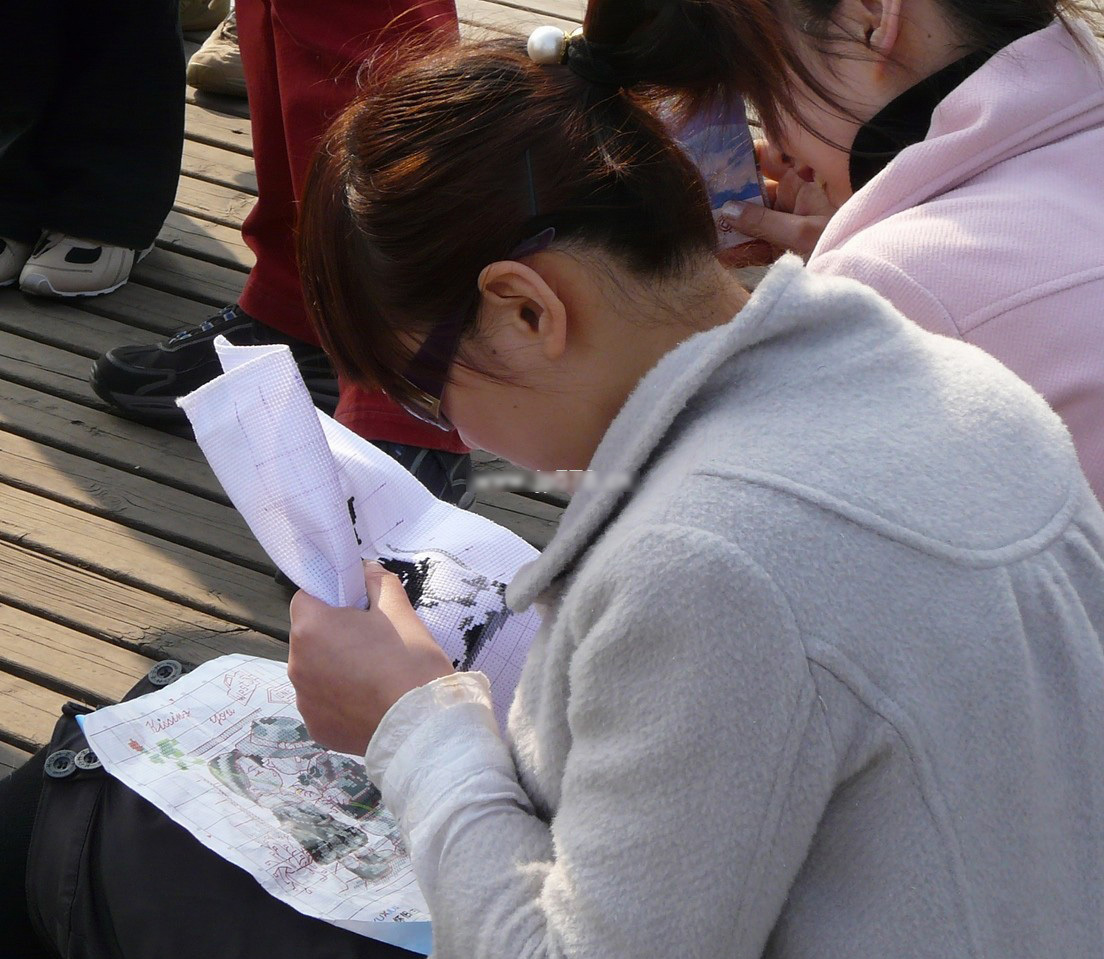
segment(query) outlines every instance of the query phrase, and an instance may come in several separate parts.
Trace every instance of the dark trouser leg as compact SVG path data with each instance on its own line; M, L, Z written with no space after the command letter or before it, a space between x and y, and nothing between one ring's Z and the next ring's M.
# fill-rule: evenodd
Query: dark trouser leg
M26 869L30 840L42 786L43 766L48 750L41 750L22 767L0 782L0 862L0 928L3 938L2 947L6 954L28 959L49 959L56 954L40 942L30 923L27 910Z
M71 0L45 0L61 8L64 27L61 67L51 72L52 94L46 115L41 117L34 160L48 187L49 202L44 210L42 227L115 245L139 248L151 245L170 209L176 192L183 141L185 60L178 26L178 0L108 0L95 4ZM34 4L43 0L17 0Z
M34 242L42 229L46 188L35 160L37 135L47 115L58 65L62 30L60 0L8 0L0 9L0 168L0 236L23 242Z
M392 0L371 3L355 0L237 0L237 18L243 64L250 101L259 199L243 226L242 236L258 258L239 302L243 309L262 323L301 340L317 342L303 302L295 255L295 226L297 207L313 151L330 123L358 95L358 69L380 51L419 36L456 34L456 18L453 0ZM454 434L447 434L414 420L380 392L366 392L343 383L337 419L365 438L459 452L465 449Z

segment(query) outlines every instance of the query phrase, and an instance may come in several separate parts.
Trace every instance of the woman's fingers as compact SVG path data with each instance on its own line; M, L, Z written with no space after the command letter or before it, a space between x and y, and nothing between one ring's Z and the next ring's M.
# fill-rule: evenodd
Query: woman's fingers
M806 180L799 176L795 170L790 169L779 180L775 193L775 198L771 208L779 211L791 213L795 211L795 207L801 190L808 185Z
M782 176L777 185L771 209L757 204L730 202L723 209L723 215L730 228L780 249L791 250L807 257L815 247L826 225L836 209L809 171L799 171L790 167ZM734 264L726 257L722 261L736 266L745 264Z
M452 671L451 663L412 608L399 578L372 563L366 571L366 587L373 604L369 610L333 607L301 591L292 600L288 675L296 691L299 710L313 738L327 747L349 753L362 753L385 712L406 692Z
M363 571L365 587L368 600L368 609L378 608L383 584L388 572L381 564L375 561L364 561L363 566Z
M828 216L808 216L774 210L755 204L742 204L730 203L725 206L726 214L732 216L735 227L741 232L755 239L764 241L772 246L796 252L807 257L815 246L828 221Z

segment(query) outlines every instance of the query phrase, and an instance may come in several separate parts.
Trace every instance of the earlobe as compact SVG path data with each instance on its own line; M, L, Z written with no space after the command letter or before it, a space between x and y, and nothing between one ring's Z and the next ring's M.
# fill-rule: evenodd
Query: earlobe
M900 8L901 0L862 0L867 14L865 35L867 47L884 57L888 56L897 42L900 23Z

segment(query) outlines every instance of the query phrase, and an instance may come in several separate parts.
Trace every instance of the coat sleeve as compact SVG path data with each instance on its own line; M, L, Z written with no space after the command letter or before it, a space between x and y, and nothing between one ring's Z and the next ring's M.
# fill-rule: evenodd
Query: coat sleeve
M433 918L435 953L440 959L522 957L760 957L833 788L836 763L827 724L787 602L762 569L729 542L703 531L662 525L636 531L623 545L624 562L584 576L568 592L550 640L574 643L569 671L568 750L552 823L539 818L518 782L510 752L497 733L488 703L471 677L422 686L392 708L369 748L368 763L401 826Z

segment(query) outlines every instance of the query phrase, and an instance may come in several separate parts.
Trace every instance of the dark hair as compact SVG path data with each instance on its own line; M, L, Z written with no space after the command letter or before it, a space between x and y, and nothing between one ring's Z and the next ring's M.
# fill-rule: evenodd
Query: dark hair
M655 277L673 274L715 246L714 228L701 178L654 115L655 97L677 95L685 108L745 97L770 131L782 112L793 116L800 83L832 102L796 53L793 31L828 40L839 0L590 0L583 32L604 70L632 92L582 76L565 66L539 66L530 60L521 39L402 52L403 63L374 63L364 94L341 115L326 137L312 165L301 207L299 250L306 306L339 372L361 385L378 386L403 400L412 343L404 334L426 334L442 322L458 323L465 337L475 329L478 272L548 226L555 228L557 241L574 240L606 251L640 274ZM1071 0L941 0L959 26L965 47L1000 46L1070 10Z
M715 229L700 176L653 113L631 97L589 82L562 66L542 67L529 60L524 41L511 39L434 51L389 70L340 116L323 141L308 178L301 209L299 251L306 301L325 347L340 372L354 382L383 388L401 401L407 388L402 375L411 358L411 342L402 334L423 333L461 313L465 336L475 329L478 274L488 263L505 258L523 241L553 226L557 241L600 248L640 275L660 277L674 274L715 249Z
M806 88L845 115L852 115L808 68L791 39L802 35L821 52L838 51L838 41L853 39L854 56L864 56L861 39L850 37L835 17L841 0L589 0L584 33L606 45L624 73L695 97L740 94L752 105L767 131L776 130L782 113L800 120L800 87ZM1065 22L1084 17L1075 0L938 0L960 37L963 55L977 51L995 52L1018 38L1048 25L1057 18Z

